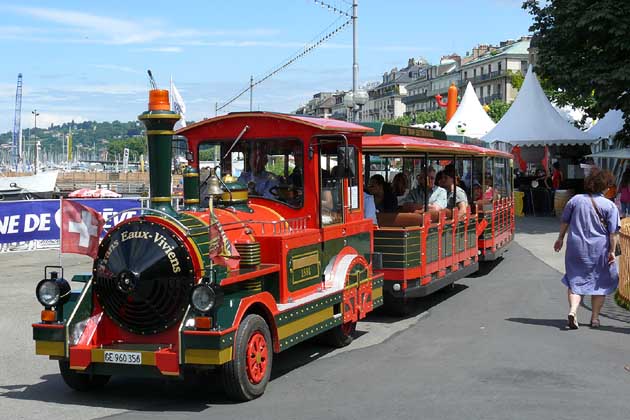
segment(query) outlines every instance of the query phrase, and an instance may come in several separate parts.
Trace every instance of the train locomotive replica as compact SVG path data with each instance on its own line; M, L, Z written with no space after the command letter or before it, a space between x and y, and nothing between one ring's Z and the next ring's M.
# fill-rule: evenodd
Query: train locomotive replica
M361 150L362 135L371 129L339 121L264 113L233 114L199 122L178 132L188 138L189 164L184 175L185 211L175 211L171 206L171 147L174 123L181 117L170 110L167 91L151 90L148 110L138 117L147 126L150 178L150 207L139 216L126 220L109 230L102 241L90 275L76 276L72 280L86 282L81 291L71 291L61 268L52 270L36 287L37 298L44 307L41 321L32 325L37 354L58 360L61 375L68 386L81 391L102 387L112 375L171 377L183 377L186 372L219 369L226 394L236 400L249 400L261 396L270 378L273 355L321 333L334 347L350 344L357 321L382 303L382 274L375 274L372 265L372 221L363 217ZM209 174L200 180L200 158L210 154L214 163ZM275 173L255 171L271 159ZM243 164L239 179L231 175Z
M413 298L428 295L477 270L480 261L497 259L511 242L514 232L511 154L447 141L441 132L375 124L359 125L336 120L262 112L234 113L197 122L174 133L173 128L180 116L170 110L167 91L151 90L148 110L138 117L146 126L149 152L150 207L110 229L102 241L91 274L73 276L73 281L85 283L82 289L72 292L61 267L45 269L45 277L36 287L37 298L44 307L40 321L32 324L37 353L58 361L63 380L72 388L83 392L104 386L112 375L184 378L188 372L219 371L224 390L233 400L246 401L262 395L270 378L274 354L318 335L337 348L351 343L357 322L383 303L396 314L408 314ZM403 206L397 212L377 214L377 226L365 213L364 187L371 174L380 173L388 180L393 171L418 174L449 165L455 166L468 184L471 204L464 212L456 209L429 210L426 202L411 208ZM188 166L184 169L184 208L176 212L171 205L171 163L173 134L186 137Z

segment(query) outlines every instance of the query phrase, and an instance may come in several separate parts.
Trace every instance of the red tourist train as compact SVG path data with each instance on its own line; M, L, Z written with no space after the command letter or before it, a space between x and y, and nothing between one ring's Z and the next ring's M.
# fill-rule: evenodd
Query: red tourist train
M398 145L388 137L366 137L374 128L333 120L269 113L236 113L204 120L176 132L186 138L188 165L184 173L184 211L175 211L171 206L171 150L174 123L181 117L170 110L167 91L150 91L149 110L138 116L148 129L151 205L139 216L125 220L108 231L100 246L91 274L76 276L72 280L85 283L81 291L71 291L60 266L37 285L36 296L44 308L41 319L32 326L37 353L58 361L62 377L68 386L83 391L104 386L112 375L170 377L184 377L188 371L220 370L224 390L234 400L248 400L261 396L270 378L274 354L320 334L334 347L350 344L357 322L387 299L390 306L404 305L407 298L427 294L478 268L477 236L481 235L482 256L496 257L514 232L509 191L504 191L462 213L415 208L393 214L379 213L377 229L365 211L364 185L382 162L385 176L401 162L402 168L454 163L471 160L471 168L495 168L494 160L508 162L508 155L449 142L398 136ZM489 220L487 238L479 229L479 220Z

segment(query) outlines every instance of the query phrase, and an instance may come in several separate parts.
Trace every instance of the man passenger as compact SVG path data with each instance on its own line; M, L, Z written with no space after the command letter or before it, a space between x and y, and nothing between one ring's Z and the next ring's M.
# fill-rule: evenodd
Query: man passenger
M277 178L273 173L266 171L265 167L268 161L267 154L263 151L261 147L257 147L253 144L253 148L250 152L248 157L249 165L249 172L243 171L238 178L238 182L248 186L249 194L253 196L259 196L271 199L275 199L278 198L269 191L280 183Z
M421 181L426 179L426 183L429 195L428 204L428 210L440 210L447 207L447 191L435 184L436 174L436 170L431 166L429 166L427 171L428 175L425 176L424 172L421 172L418 181L418 185L408 193L405 203L421 204L425 204L425 184Z
M447 190L447 208L452 209L457 207L459 212L465 212L468 205L468 199L464 190L456 185L457 175L454 167L448 168L441 172L441 186Z

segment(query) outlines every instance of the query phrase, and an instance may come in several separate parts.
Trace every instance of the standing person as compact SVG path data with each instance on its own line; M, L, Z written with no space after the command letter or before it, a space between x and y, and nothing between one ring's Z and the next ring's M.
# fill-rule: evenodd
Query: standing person
M554 251L559 252L563 245L564 236L568 233L565 261L565 275L561 281L567 287L569 304L568 325L570 329L578 329L577 312L582 296L590 294L592 302L591 328L598 328L600 324L599 315L606 296L614 292L618 284L618 271L614 251L618 242L619 218L618 210L614 203L606 199L603 194L612 179L612 173L594 168L584 182L585 194L577 195L570 199L564 209L559 236L554 245Z
M552 164L553 169L552 176L552 189L555 191L559 189L560 189L561 184L564 180L564 176L560 168L560 163L557 161Z
M621 213L624 218L630 216L630 170L627 169L623 174L622 179L618 191L620 195L621 209Z

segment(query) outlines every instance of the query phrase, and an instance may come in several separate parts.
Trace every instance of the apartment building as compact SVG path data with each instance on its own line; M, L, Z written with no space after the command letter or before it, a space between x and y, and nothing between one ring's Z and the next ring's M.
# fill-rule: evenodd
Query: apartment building
M460 80L460 75L461 57L455 53L447 56L442 57L439 65L430 66L427 70L425 77L414 81L408 84L406 88L408 95L401 100L405 106L405 114L410 115L418 112L429 111L437 109L437 103L434 96L439 94L446 98L447 92L452 82L459 86Z
M511 103L515 98L518 91L511 84L511 72L520 72L525 75L529 62L529 50L531 37L522 37L518 40L509 40L501 42L499 46L481 45L483 51L473 51L471 58L463 61L460 71L461 77L460 88L465 88L467 84L471 82L479 99L482 104L488 104L496 99Z
M298 108L294 114L314 116L324 118L330 118L333 113L333 107L335 106L338 94L343 94L343 92L336 91L338 92L321 92L314 94L312 99L306 104Z
M406 107L402 100L407 94L407 85L416 80L425 78L429 65L427 60L410 58L405 68L399 69L395 68L383 74L382 82L368 91L369 99L367 103L361 110L359 114L361 121L377 121L396 118L404 115Z

